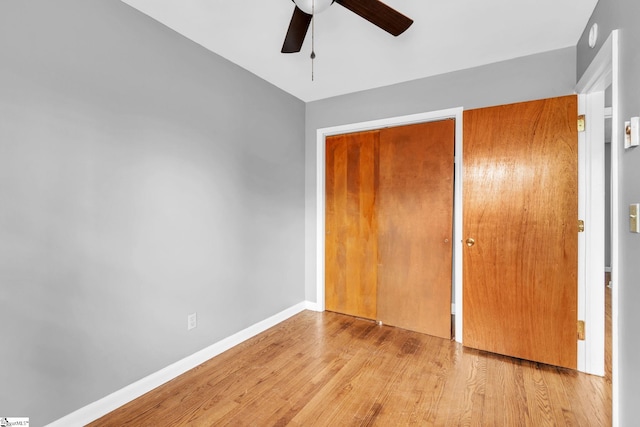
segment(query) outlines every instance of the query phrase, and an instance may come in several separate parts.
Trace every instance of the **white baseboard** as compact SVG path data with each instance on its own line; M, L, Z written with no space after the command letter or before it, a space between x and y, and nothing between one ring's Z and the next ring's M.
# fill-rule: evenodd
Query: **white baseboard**
M311 311L320 312L325 311L321 309L318 303L315 303L308 301L305 302L305 307L306 309Z
M212 358L258 334L307 309L312 310L314 303L306 302L301 302L216 343L160 370L72 413L51 423L47 427L65 427L73 425L85 425L101 417L167 382L192 369Z

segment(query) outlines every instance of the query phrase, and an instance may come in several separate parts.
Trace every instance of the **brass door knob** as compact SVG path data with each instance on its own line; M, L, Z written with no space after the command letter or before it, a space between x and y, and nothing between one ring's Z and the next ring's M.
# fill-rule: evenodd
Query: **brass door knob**
M465 242L468 247L472 247L475 243L475 239L471 238L467 238Z

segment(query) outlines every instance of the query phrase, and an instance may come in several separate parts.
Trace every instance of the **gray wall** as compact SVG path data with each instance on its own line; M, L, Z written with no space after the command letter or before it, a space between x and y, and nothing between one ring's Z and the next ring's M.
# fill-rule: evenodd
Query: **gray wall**
M628 205L640 202L640 148L626 150L621 146L612 147L612 155L618 155L621 160L619 181L620 185L619 220L621 227L619 231L619 281L613 285L618 287L619 297L619 313L614 313L619 319L619 384L620 426L636 425L638 417L638 402L640 402L640 369L637 362L640 351L640 340L638 340L638 326L640 326L640 261L640 235L628 232ZM600 0L577 46L577 77L580 78L611 31L620 28L619 96L620 120L619 127L620 131L619 140L622 141L623 121L640 114L640 56L637 51L640 44L640 26L638 22L640 15L640 3L636 0ZM588 48L588 32L593 22L598 22L601 37L595 49Z
M3 0L0 4L0 320L0 416L29 416L33 426L51 422L252 324L304 300L304 103L180 36L116 0ZM187 333L186 316L197 311L199 327Z
M572 47L451 73L386 87L307 103L306 130L306 182L306 298L310 301L316 301L316 129L321 128L458 107L469 109L565 95L574 93L576 53Z

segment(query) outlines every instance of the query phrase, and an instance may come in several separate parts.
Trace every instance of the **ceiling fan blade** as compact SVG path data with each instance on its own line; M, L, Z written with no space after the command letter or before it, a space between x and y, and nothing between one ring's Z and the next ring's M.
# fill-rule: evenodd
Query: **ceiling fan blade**
M294 53L300 51L310 24L312 16L302 11L296 6L285 38L281 52L284 53Z
M378 0L334 0L336 2L377 26L391 34L397 36L401 34L411 26L413 20Z

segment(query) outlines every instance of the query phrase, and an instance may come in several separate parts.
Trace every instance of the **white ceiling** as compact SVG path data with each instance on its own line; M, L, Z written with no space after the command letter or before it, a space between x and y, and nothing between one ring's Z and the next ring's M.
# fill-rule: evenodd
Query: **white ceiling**
M336 3L315 17L315 42L314 81L311 81L311 38L309 32L300 53L283 55L280 51L294 7L292 0L121 0L199 44L246 69L304 101L310 101L397 83L560 48L575 46L598 0L383 0L387 4L416 21L404 34L394 37Z

